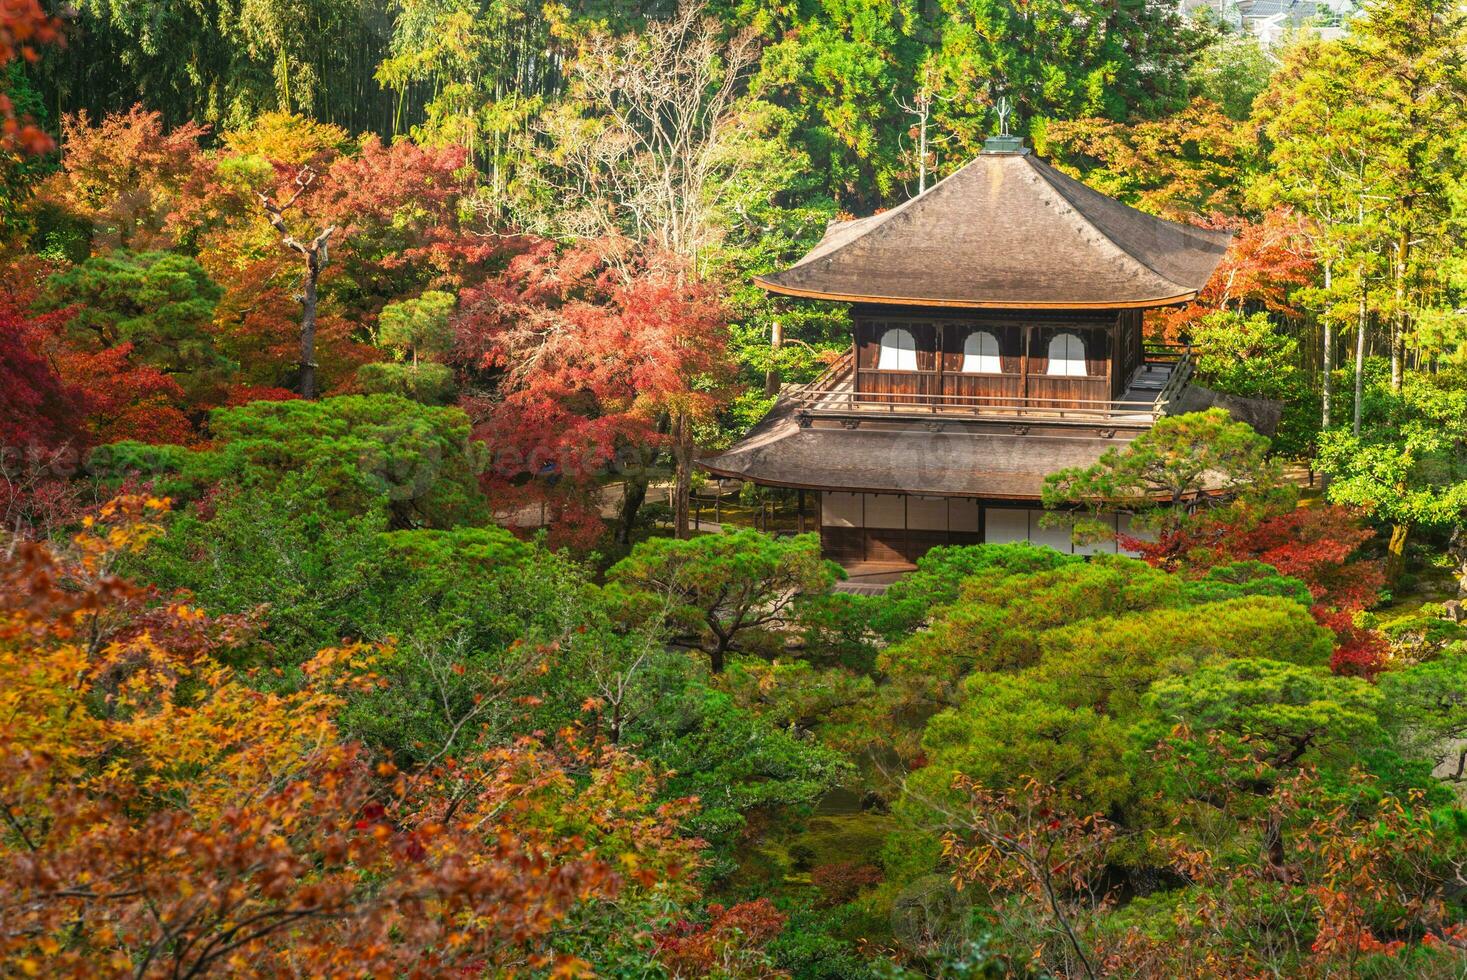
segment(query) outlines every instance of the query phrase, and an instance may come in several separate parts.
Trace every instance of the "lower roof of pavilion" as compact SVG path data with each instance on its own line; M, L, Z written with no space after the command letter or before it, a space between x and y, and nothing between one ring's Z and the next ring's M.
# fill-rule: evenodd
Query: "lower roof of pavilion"
M745 438L721 454L701 459L697 465L712 475L770 486L800 489L968 497L999 500L1039 501L1047 475L1062 469L1094 465L1109 448L1121 448L1148 429L1154 418L1128 420L1120 417L1086 419L1034 417L961 419L853 417L839 414L811 418L806 401L787 390L764 419ZM1218 406L1267 435L1277 429L1280 407L1277 403L1227 396L1190 384L1157 411L1172 415Z
M1059 469L1094 464L1108 447L1122 446L1141 431L1114 428L1054 429L1013 422L979 427L955 423L933 423L929 426L894 425L880 420L856 424L811 424L800 416L800 407L794 399L780 398L773 410L740 442L723 454L701 460L699 466L714 475L778 487L1025 500L1039 500L1046 474Z

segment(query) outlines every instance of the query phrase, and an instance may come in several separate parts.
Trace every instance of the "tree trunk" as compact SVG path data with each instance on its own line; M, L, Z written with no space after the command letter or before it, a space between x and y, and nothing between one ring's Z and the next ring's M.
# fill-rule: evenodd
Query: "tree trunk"
M1268 813L1260 853L1265 875L1270 879L1286 884L1291 883L1292 876L1287 864L1287 858L1283 836L1283 815L1277 807L1271 807Z
M1333 394L1332 376L1334 356L1334 340L1332 323L1327 313L1322 319L1322 368L1323 372L1322 385L1322 428L1327 429L1331 427L1332 392ZM1332 288L1332 262L1326 260L1324 267L1325 290L1327 296Z
M724 645L720 644L710 651L710 661L712 674L722 674L725 666L725 650Z
M308 244L292 235L284 216L312 185L316 177L315 171L307 165L297 174L294 194L282 204L277 204L266 193L257 195L268 221L279 234L283 245L303 257L305 265L300 298L302 313L298 391L305 399L314 399L318 392L314 355L317 315L317 285L321 270L327 261L329 240L336 229L334 225L325 226Z
M306 274L304 278L302 294L302 315L299 393L303 399L314 400L317 396L316 364L314 359L317 313L317 286L320 270L317 253L306 255Z
M637 515L645 499L647 491L647 482L645 478L633 478L629 476L623 479L624 494L621 504L616 533L616 540L618 544L629 547Z
M679 410L673 422L672 432L675 466L673 503L674 511L674 531L676 539L690 538L689 517L689 504L693 459L693 444L692 421L686 412Z
M1448 549L1448 555L1453 559L1458 591L1458 598L1467 597L1467 528L1459 524L1453 530Z
M1367 306L1366 295L1363 288L1359 298L1354 374L1354 405L1352 430L1354 436L1358 438L1360 434L1363 398L1363 366L1365 354L1365 333L1367 321Z
M927 137L929 113L924 105L920 123L919 150L919 195L925 193L927 183L926 179L927 169Z
M1406 281L1410 239L1409 234L1403 231L1400 235L1396 248L1396 256L1394 293L1395 307L1393 312L1390 345L1391 387L1393 392L1400 392L1403 384L1405 337L1407 321L1406 304Z
M1397 523L1392 525L1388 548L1388 556L1385 569L1387 578L1391 582L1396 582L1404 568L1404 552L1410 530L1409 525Z

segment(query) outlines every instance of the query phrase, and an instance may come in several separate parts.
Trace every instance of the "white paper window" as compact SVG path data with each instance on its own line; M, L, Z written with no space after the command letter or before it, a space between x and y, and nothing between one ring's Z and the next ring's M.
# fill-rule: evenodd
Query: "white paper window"
M980 373L993 374L1002 373L1002 367L998 341L994 334L986 331L973 331L965 338L962 367L963 373Z
M985 527L984 542L995 544L1023 542L1029 541L1029 512L1024 509L996 508L985 508Z
M1059 333L1049 343L1047 374L1053 376L1083 377L1088 375L1086 364L1085 350L1083 341L1078 335L1071 333Z
M821 493L822 515L822 525L828 527L860 527L863 523L863 516L862 512L863 502L860 494L827 491Z
M907 499L907 528L915 530L948 531L948 505L946 497L910 496Z
M1063 553L1072 553L1073 549L1072 530L1069 526L1063 525L1045 527L1042 522L1045 512L1041 510L1032 510L1030 514L1030 525L1029 542L1035 545L1047 546Z
M893 328L885 331L880 337L880 354L877 367L881 370L916 371L917 367L916 345L913 335L910 331L900 328Z
M867 494L864 498L864 519L866 528L900 529L906 527L906 497L900 494Z
M980 529L979 508L977 501L969 498L949 498L949 530L957 532L977 533Z

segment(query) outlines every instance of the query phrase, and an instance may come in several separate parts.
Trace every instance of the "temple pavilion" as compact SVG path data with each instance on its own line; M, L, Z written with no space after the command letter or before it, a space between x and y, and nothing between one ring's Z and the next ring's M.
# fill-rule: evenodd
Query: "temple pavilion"
M1092 190L1036 157L1017 137L990 137L978 158L917 197L882 214L829 225L822 240L792 268L756 280L764 289L787 296L852 304L852 348L812 384L784 387L771 413L736 446L699 464L715 475L814 493L813 512L826 556L846 564L908 564L934 545L1027 540L1076 551L1065 529L1039 526L1044 475L1062 468L1093 464L1105 450L1135 438L1181 402L1193 366L1187 349L1144 342L1142 311L1187 303L1197 296L1225 252L1229 235L1161 220Z

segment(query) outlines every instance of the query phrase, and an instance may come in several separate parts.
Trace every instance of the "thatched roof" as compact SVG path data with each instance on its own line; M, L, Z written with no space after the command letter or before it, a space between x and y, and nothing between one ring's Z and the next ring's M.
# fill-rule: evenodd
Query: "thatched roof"
M774 293L841 301L982 308L1100 309L1155 307L1191 301L1203 287L1226 250L1230 235L1166 221L1136 210L1083 185L1023 150L1016 152L986 152L921 195L884 213L829 226L822 241L792 268L755 280Z
M698 466L715 475L783 487L1027 500L1038 500L1047 474L1063 468L1093 465L1108 448L1123 446L1140 431L1121 432L1109 439L1058 431L1004 432L944 431L881 428L873 425L849 429L837 426L799 426L793 403L782 397L768 416L744 439L721 455L700 460Z

